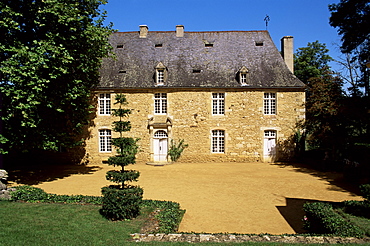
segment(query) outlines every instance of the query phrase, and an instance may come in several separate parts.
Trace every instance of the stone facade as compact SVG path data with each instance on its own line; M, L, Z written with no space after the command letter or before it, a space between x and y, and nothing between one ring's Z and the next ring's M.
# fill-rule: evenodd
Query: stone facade
M289 36L282 39L284 51L285 61L272 41L267 31L184 32L184 26L178 25L174 32L151 32L147 26L140 26L140 32L122 32L113 34L110 40L117 59L105 59L102 64L100 85L94 91L97 115L93 117L86 142L86 154L93 161L104 161L113 153L104 147L111 137L116 137L115 133L111 131L114 118L107 113L101 113L101 108L108 107L104 104L109 100L108 111L114 106L114 95L119 92L126 95L128 103L127 107L133 110L129 118L133 129L126 136L138 138L141 151L137 157L137 161L152 162L163 164L170 161L167 152L173 140L177 141L183 139L188 146L179 160L183 162L246 162L286 160L293 157L294 147L293 136L296 130L296 123L304 118L305 85L294 76L292 72L293 37ZM266 108L273 111L266 113Z
M138 161L153 162L153 135L156 130L163 130L168 133L168 138L176 140L183 139L188 145L179 161L186 162L222 162L229 161L246 162L284 160L291 158L294 150L292 139L296 122L304 118L304 104L305 96L303 91L276 91L277 111L276 115L263 115L263 99L265 90L189 90L180 90L169 89L160 91L167 93L168 110L166 115L154 115L154 94L157 90L134 91L130 90L119 91L125 94L129 103L128 108L133 109L129 119L132 125L132 129L128 136L140 138L139 144L141 151L138 155ZM90 128L91 136L87 143L87 152L98 161L106 160L112 153L100 153L98 131L102 129L111 129L112 123L115 119L111 116L98 116L94 120L94 127ZM264 130L271 130L276 131L277 154L269 160L264 159ZM225 130L225 153L211 153L211 130ZM225 93L225 115L212 115L212 92L220 92ZM110 94L113 102L115 93ZM151 125L151 120L157 123Z

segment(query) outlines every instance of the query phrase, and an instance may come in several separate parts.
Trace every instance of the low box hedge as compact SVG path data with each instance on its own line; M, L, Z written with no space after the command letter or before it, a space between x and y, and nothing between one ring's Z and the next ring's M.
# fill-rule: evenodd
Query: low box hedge
M311 233L320 234L330 234L335 236L350 237L362 237L366 234L363 230L347 221L333 209L333 206L327 203L319 202L309 203L304 204L304 210L306 214L305 224L305 228Z
M72 195L59 195L47 193L42 189L30 186L25 185L21 186L12 187L16 190L11 192L11 201L18 201L34 203L38 202L43 203L63 203L86 204L102 205L102 197L96 196ZM180 204L175 202L169 201L147 200L143 200L141 206L144 207L151 207L159 211L155 218L159 220L159 229L155 233L171 233L176 232L178 228L183 216L185 211L180 208Z

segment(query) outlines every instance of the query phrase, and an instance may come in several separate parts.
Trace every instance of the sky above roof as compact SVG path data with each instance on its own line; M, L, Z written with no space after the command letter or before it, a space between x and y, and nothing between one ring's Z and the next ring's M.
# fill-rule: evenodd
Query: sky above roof
M149 31L175 31L175 25L184 25L185 31L239 31L262 30L268 30L276 46L280 51L280 39L284 36L294 36L294 51L301 47L306 47L309 42L313 42L317 40L321 43L325 43L330 51L329 53L334 59L338 59L339 53L340 38L334 28L329 25L330 12L327 5L340 2L337 0L242 0L163 0L159 1L147 0L108 0L108 4L101 7L108 12L106 21L114 23L114 28L121 32L132 31L139 31L139 25L148 25ZM267 27L265 19L267 15L269 20ZM332 63L334 70L336 65Z

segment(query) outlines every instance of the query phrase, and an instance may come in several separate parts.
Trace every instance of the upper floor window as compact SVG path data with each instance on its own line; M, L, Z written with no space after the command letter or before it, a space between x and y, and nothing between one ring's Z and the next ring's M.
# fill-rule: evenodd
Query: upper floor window
M164 82L164 69L157 69L157 85L163 84Z
M215 115L224 115L225 109L225 93L212 93L212 114Z
M111 130L105 129L101 129L103 130L99 130L99 152L110 152L112 151L111 136Z
M99 115L110 115L111 113L111 95L108 93L101 93L103 94L99 94L98 104L99 106Z
M163 64L162 62L159 62L155 68L155 81L157 86L159 86L164 85L167 77L167 72L166 68Z
M276 93L264 93L264 114L267 115L275 115L276 113Z
M167 112L167 94L165 93L155 93L154 98L154 113L157 114L166 114Z
M224 153L225 151L225 131L223 130L212 130L211 150L212 153Z
M247 74L245 73L241 73L240 76L240 81L241 85L246 85L247 83Z

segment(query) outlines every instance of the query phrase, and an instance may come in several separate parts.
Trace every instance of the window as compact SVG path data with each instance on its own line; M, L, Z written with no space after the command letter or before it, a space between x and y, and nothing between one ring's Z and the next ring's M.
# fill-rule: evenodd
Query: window
M240 76L240 81L241 85L246 85L247 83L247 74L245 73L241 73Z
M249 85L248 84L248 75L249 71L247 67L245 66L243 66L239 69L238 74L239 72L239 83L243 86Z
M101 130L99 130L99 151L102 152L110 152L112 151L111 138L111 130L105 129Z
M213 115L223 115L225 110L225 102L224 97L225 99L225 93L212 93L212 97L213 99L212 103L213 107L212 112Z
M212 130L212 136L211 149L212 153L224 153L225 149L225 134L224 130Z
M267 115L272 115L276 114L276 93L264 93L264 114Z
M167 112L167 94L165 93L155 93L154 98L154 113L157 114L166 114Z
M164 82L164 69L157 69L157 84L163 84Z
M162 62L159 62L155 68L155 82L157 86L161 86L165 84L167 77L167 73L168 73L166 68Z
M276 131L272 130L267 130L264 132L264 136L267 138L276 138Z
M99 94L99 98L98 102L99 106L99 115L110 115L111 113L111 97L109 93L101 93L103 94Z

